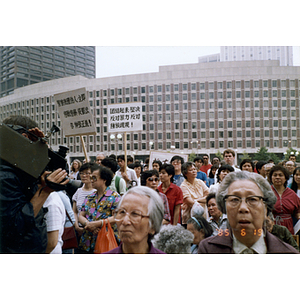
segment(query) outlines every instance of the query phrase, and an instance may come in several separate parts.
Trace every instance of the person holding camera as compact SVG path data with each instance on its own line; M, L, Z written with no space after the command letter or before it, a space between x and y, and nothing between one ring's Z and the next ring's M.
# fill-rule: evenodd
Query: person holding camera
M0 233L0 253L45 253L47 246L47 229L44 216L47 212L47 208L43 208L43 205L49 196L54 190L46 184L46 175L48 182L65 185L70 181L66 179L67 171L60 168L51 172L46 170L40 177L40 181L35 181L23 171L15 167L4 160L0 160ZM4 124L16 125L23 126L24 130L17 131L24 136L33 141L44 136L43 132L39 129L37 123L26 116L10 116L3 121Z

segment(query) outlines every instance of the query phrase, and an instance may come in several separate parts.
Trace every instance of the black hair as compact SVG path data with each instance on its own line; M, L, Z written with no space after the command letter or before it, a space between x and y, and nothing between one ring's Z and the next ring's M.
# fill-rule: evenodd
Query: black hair
M272 183L272 176L275 171L281 171L284 175L286 180L284 184L284 188L285 187L287 186L287 182L289 178L289 173L286 168L280 165L276 165L274 166L270 169L269 176L269 182Z
M163 169L164 170L166 171L168 175L172 175L171 179L170 180L173 184L173 178L175 174L175 169L173 165L172 164L164 163L160 168L160 173Z
M252 171L254 171L254 167L255 169L253 161L250 159L244 159L240 164L240 168L242 171L242 166L246 163L250 163L252 167Z
M297 183L295 181L295 175L298 170L300 173L300 167L296 167L293 173L293 178L291 186L291 189L296 193L297 193L298 187Z
M85 170L90 169L91 171L91 167L93 163L89 162L83 164L82 165L79 170L79 172L81 172Z
M155 169L151 169L153 170L148 170L143 172L141 175L141 184L142 186L146 186L146 182L149 177L155 176L159 178L159 172Z
M93 172L97 170L99 171L100 178L104 180L107 187L110 186L112 180L114 176L114 174L111 170L107 168L97 164L98 163L93 163L92 168L91 166L91 171Z
M206 219L202 216L197 215L193 217L197 220L197 222L192 218L190 218L187 222L187 224L193 224L194 228L198 231L199 231L203 230L204 234L204 238L210 237L213 233L213 230L211 226ZM200 227L199 225L200 223Z
M202 157L198 156L196 157L195 157L193 161L195 162L200 161L203 163L203 161Z
M118 170L118 165L115 159L114 159L110 157L108 157L104 158L101 162L101 165L104 165L102 166L107 167L112 170L113 174L114 173Z
M219 178L221 171L226 170L228 170L230 172L234 172L234 168L232 166L225 164L226 165L222 165L218 170L217 175L217 182L220 182L220 176Z
M214 174L212 172L213 168L214 169L218 170L219 166L215 165L211 165L213 166L210 168L210 171L208 177L210 178L214 178Z
M172 163L174 160L180 160L182 165L184 163L184 159L180 156L176 155L172 157L170 162Z
M119 159L125 161L125 156L123 155L118 155L117 158L118 161Z
M256 166L256 171L260 174L259 170L266 164L268 163L265 161L259 161L257 162L255 168Z
M212 199L214 199L212 198L216 199L216 194L214 193L209 193L206 198L206 203L208 206L208 202Z
M162 165L162 162L159 160L154 160L152 163L152 167L154 163L157 163L159 165L159 169Z

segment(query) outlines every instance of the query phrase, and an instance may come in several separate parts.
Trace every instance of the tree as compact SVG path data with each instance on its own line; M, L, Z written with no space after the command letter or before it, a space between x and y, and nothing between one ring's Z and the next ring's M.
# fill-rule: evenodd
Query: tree
M218 152L215 154L216 156L217 157L220 159L221 162L223 159L223 155L220 151L219 149Z
M188 160L193 162L197 155L195 155L197 154L193 152L191 153L190 154Z
M239 159L241 159L241 161L245 159L251 159L251 158L247 152L245 151L243 151L243 156Z
M261 147L255 155L254 154L253 160L264 161L268 161L269 159L268 149L265 147Z
M298 151L292 148L290 148L283 154L285 155L284 159L287 160L289 159L289 155L293 154L294 155L296 156L296 161L299 162L300 162L300 157Z

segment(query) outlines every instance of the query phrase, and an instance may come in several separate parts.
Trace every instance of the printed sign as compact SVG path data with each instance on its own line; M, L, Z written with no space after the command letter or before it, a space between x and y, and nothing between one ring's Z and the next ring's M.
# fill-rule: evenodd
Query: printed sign
M64 136L87 135L96 135L96 129L94 123L93 116L91 113L89 102L86 96L86 89L84 88L53 95L57 106L60 118L62 125Z
M163 163L169 163L173 156L180 156L184 159L184 163L188 161L188 155L186 154L177 153L173 152L153 151L150 151L149 163L149 167L150 171L152 168L152 164L154 160L159 160Z
M126 103L114 104L108 105L108 132L121 132L140 131L143 129L142 112L142 103L136 102Z

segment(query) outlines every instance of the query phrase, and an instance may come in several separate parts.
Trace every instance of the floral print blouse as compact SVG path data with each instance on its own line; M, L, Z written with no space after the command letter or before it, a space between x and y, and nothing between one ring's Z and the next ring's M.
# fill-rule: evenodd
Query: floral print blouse
M113 212L116 208L120 199L120 195L116 192L111 190L108 186L103 195L98 202L98 195L96 191L86 197L82 205L81 211L85 212L84 216L89 222L96 221L107 218L113 216ZM97 236L92 233L92 232L84 230L79 243L79 248L88 252L94 249ZM115 223L112 227L117 241L119 241L117 227Z

